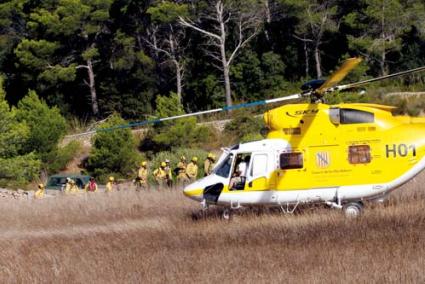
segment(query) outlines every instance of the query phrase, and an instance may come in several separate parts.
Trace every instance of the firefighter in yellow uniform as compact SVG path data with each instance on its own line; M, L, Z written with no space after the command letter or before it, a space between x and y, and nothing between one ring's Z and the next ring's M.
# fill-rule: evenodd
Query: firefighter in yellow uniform
M198 159L197 157L193 157L190 163L187 165L186 170L187 177L189 178L190 182L192 182L196 180L198 173L198 168L197 163Z
M66 177L66 183L64 189L64 193L66 194L70 194L71 192L71 185L72 187L71 181L72 179L68 177L67 179Z
M113 190L113 185L115 180L114 177L110 176L108 179L108 181L106 185L105 192L108 193L112 192Z
M70 193L72 194L76 194L80 193L80 191L77 185L76 184L75 180L72 180L71 178L71 184Z
M43 184L39 184L38 187L38 189L34 194L35 199L42 199L44 197L45 193L45 186Z
M210 152L204 162L204 175L206 176L211 174L215 163L215 156L211 153Z
M168 159L165 160L166 165L164 169L165 170L167 174L167 178L166 182L167 186L171 188L172 186L172 171L170 163L170 160Z
M148 189L148 169L147 167L148 165L146 161L141 162L141 166L138 171L138 174L136 180L136 190L143 189Z
M166 170L165 171L166 165L166 163L165 162L161 162L160 167L154 170L153 175L155 179L159 186L159 187L163 187L167 184L167 180L168 176Z
M183 186L189 183L189 179L186 173L186 166L187 168L186 158L185 156L181 156L180 161L177 166L176 172L177 174L177 181L179 185L183 185Z
M67 182L64 190L65 194L77 194L79 193L79 189L74 180L70 178L67 178Z

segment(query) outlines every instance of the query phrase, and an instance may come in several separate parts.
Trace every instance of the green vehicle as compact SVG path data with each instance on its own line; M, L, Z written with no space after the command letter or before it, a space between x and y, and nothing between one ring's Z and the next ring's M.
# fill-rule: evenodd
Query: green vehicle
M69 178L73 179L76 183L76 184L80 189L84 189L85 185L89 182L90 176L86 175L72 174L57 174L49 177L47 182L46 189L49 193L53 193L54 194L63 191L66 183L67 178Z

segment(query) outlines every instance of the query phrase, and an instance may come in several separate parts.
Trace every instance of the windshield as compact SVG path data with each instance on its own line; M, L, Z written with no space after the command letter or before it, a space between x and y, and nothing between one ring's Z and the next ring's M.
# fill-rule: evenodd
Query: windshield
M215 169L214 173L219 176L226 178L228 178L230 173L231 168L233 159L233 155L231 154L229 154Z

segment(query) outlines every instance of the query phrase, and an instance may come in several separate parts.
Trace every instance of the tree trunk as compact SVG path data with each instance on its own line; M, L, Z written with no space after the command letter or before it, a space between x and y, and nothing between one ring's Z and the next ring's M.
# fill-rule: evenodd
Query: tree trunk
M305 62L305 70L306 78L310 77L309 76L309 60L308 51L307 42L305 41L303 41L304 48Z
M271 22L271 13L269 5L269 0L266 0L264 4L265 6L265 10L266 22L267 24L265 28L264 27L264 31L266 38L267 41L270 41L269 31L268 33L269 26Z
M225 92L226 104L228 107L232 106L231 90L230 81L230 65L227 61L226 52L226 34L225 25L223 17L223 7L221 2L219 1L216 6L217 12L217 18L220 25L220 45L219 43L220 49L221 59L223 68L223 72L225 87Z
M90 89L91 98L92 108L93 115L96 116L99 114L99 111L97 99L97 95L95 85L95 77L93 69L92 61L93 60L89 59L87 61L87 69L89 80L88 85Z
M320 57L320 52L318 44L315 45L314 53L316 65L316 70L317 78L321 78L322 76L321 66Z
M230 67L227 61L225 50L225 45L223 40L220 45L221 59L222 57L223 73L225 86L225 90L226 104L228 107L232 106L231 90L230 81Z
M385 50L384 50L381 55L381 63L380 61L381 75L383 76L387 75L387 71L385 61L386 63L386 54Z
M183 78L182 74L183 68L182 64L180 64L176 50L175 43L175 39L172 33L170 33L169 36L169 42L170 52L169 56L170 56L175 66L176 70L176 79L177 95L180 103L182 103L182 97L181 99L182 93L182 78ZM170 30L172 30L171 24L170 26Z
M223 71L224 78L225 84L225 88L226 104L228 107L232 106L231 89L230 85L229 66L226 66L224 70Z
M386 23L385 18L385 9L386 11L385 1L383 1L382 4L381 24L381 37L383 45L381 57L380 67L381 69L381 75L383 76L387 75L386 68L386 44L385 39L386 35L384 31L385 31L385 27Z
M178 98L180 103L182 103L182 69L183 69L177 61L175 62L176 70L176 76L177 94Z

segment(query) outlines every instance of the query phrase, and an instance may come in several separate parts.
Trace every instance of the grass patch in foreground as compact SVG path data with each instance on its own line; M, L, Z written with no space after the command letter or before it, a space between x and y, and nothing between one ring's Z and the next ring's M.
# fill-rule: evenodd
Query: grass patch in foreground
M276 213L259 213L255 210L242 212L229 222L214 217L192 222L191 213L199 208L197 204L183 197L180 191L121 192L111 195L100 194L88 196L53 198L36 201L7 202L0 206L0 225L3 240L0 244L0 282L84 282L88 283L159 282L296 282L414 282L423 283L425 279L423 272L425 265L425 194L419 189L423 176L405 186L404 190L395 193L388 204L367 208L363 217L354 220L346 219L340 211L324 209L307 210L297 215L283 215Z

